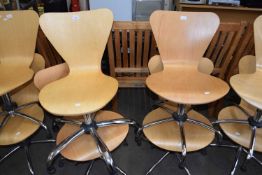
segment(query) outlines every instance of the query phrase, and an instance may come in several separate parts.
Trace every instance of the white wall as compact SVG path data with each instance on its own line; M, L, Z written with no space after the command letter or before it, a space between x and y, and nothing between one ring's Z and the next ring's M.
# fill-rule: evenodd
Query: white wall
M104 8L108 8L111 9L114 15L114 20L117 21L132 21L132 0L90 0L90 9Z

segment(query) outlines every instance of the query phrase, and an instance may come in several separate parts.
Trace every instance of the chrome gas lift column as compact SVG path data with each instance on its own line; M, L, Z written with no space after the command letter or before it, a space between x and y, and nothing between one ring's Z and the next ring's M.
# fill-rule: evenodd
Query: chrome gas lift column
M90 134L94 140L96 144L98 150L100 154L100 158L104 161L111 175L118 175L119 173L123 175L127 174L117 166L116 166L114 162L111 154L109 150L103 141L100 137L97 132L97 129L100 128L115 125L136 125L136 121L129 119L117 119L106 121L96 122L95 119L95 113L91 114L84 115L84 122L79 121L75 120L57 119L55 120L58 122L70 124L79 126L81 128L72 135L68 137L59 144L57 146L49 155L47 161L47 168L49 173L51 174L55 172L55 169L53 165L53 162L57 155L65 148L71 143L82 135L85 134ZM89 175L90 173L95 160L92 160L86 172L86 175Z

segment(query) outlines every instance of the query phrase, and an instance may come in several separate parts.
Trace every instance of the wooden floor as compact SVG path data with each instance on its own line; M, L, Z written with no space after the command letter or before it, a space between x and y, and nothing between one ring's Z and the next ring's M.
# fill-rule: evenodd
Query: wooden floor
M113 152L113 156L117 165L127 172L128 175L145 175L146 171L165 153L164 151L154 147L150 144L144 141L141 146L137 146L134 140L134 130L131 128L127 138L128 146L123 144ZM235 152L234 150L222 148L215 148L207 147L207 156L199 152L195 152L188 154L187 161L188 167L192 175L228 175L234 159ZM144 117L152 108L153 102L148 93L145 89L121 89L118 93L118 109L120 113L126 117L134 119L140 123L142 123ZM0 165L0 175L28 175L29 173L26 165L24 152L21 150L1 164ZM30 150L34 164L36 175L47 175L45 167L45 161L49 152L51 151L54 146L53 144L43 144L39 145L33 145ZM178 162L174 154L172 154L160 164L152 174L153 175L183 175L186 173L177 167ZM89 162L78 164L66 160L63 167L58 167L59 158L54 164L57 168L56 175L83 175L88 166ZM253 160L248 166L248 172L237 171L236 175L249 175L262 174L262 167L257 165ZM106 168L101 160L97 160L92 170L91 175L108 175ZM42 138L45 139L45 134L41 129L32 139L34 140ZM7 153L11 147L0 147L0 157ZM45 121L50 124L51 119L48 113ZM204 107L196 108L205 113L206 111ZM262 160L262 153L256 153L257 156Z

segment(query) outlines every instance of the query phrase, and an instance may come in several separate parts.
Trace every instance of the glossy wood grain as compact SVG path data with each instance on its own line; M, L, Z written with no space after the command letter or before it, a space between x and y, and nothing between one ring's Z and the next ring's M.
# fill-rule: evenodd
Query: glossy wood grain
M1 15L0 22L0 76L0 95L6 94L11 91L27 82L31 79L33 75L33 71L29 67L33 60L36 38L38 26L38 15L33 11L1 11L0 14Z
M156 55L151 58L150 59L148 63L148 67L149 71L151 74L154 73L158 72L163 71L164 68L163 65L160 55ZM214 64L213 63L210 59L204 57L202 58L201 58L199 63L198 66L198 71L206 74L211 74L214 68Z
M31 121L20 117L13 116L8 122L1 130L0 128L0 145L9 145L18 143L26 139L36 132L38 130L39 126ZM39 91L34 85L32 81L30 83L23 86L13 92L11 97L14 102L15 102L19 105L25 104L34 101L38 101L38 95ZM27 114L41 121L43 121L44 117L44 113L42 109L37 105L21 110L20 112ZM32 69L36 72L44 68L45 64L44 60L42 56L38 54L35 54L31 67L31 69ZM4 116L0 116L0 121L2 121Z
M156 73L151 75L147 78L146 83L150 90L151 90L163 98L173 102L184 104L203 104L212 102L221 98L228 92L229 88L226 83L219 79L199 72L197 69L201 56L202 57L218 27L219 21L218 17L212 13L175 12L155 11L150 18L150 23L157 43L164 68L163 72Z
M113 17L112 12L106 9L101 9L97 10L69 13L51 13L45 14L40 17L40 25L43 31L49 40L68 65L70 72L68 76L45 86L40 92L39 98L42 105L46 110L55 115L72 116L81 115L97 111L104 107L114 96L118 88L118 84L116 80L108 76L104 75L101 71L101 59L109 36L113 21Z
M84 134L73 142L68 145L61 153L64 157L71 160L80 161L85 161L94 159L99 157L100 155L95 142L93 138L88 134ZM120 145L127 135L128 131L128 125L113 125L115 126L111 126L103 128L99 128L97 131L99 135L102 139L109 149L111 151L113 150ZM58 134L57 137L57 144L59 143L67 137L71 135L76 131L80 128L79 127L71 125L65 124L61 129ZM99 111L96 115L96 121L105 121L115 119L123 118L122 116L116 113L109 111Z
M150 142L159 147L166 150L173 151L181 152L181 147L180 132L178 124L174 121L175 122L171 122L157 125L152 127L146 128L143 130L145 135ZM214 138L214 133L206 129L196 125L191 124L187 122L184 124L185 138L186 138L187 150L189 152L198 150L203 148L207 146L211 143ZM143 122L143 125L153 121L169 117L171 117L171 115L160 108L157 108L149 113L145 118ZM211 126L211 123L204 116L192 110L188 112L188 116L193 119L199 120Z

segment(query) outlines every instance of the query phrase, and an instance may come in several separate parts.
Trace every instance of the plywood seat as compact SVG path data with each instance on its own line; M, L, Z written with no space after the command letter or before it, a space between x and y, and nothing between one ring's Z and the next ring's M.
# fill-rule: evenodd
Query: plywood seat
M41 103L44 108L51 113L57 115L72 116L77 115L81 115L98 111L106 105L113 97L116 93L118 86L118 84L116 80L99 72L86 72L79 72L74 74L70 74L66 77L52 83L44 87L41 91L39 97Z
M30 68L26 66L12 65L5 65L0 63L0 85L1 83L0 90L0 96L5 94L11 91L27 82L31 79L32 79L34 73Z
M232 77L231 76L230 83L233 88L237 93L240 97L252 105L260 109L262 109L262 71L258 69L254 74L239 74Z
M17 117L13 117L12 116L4 127L0 129L0 145L10 145L18 143L28 138L37 131L40 126L40 125L33 122L27 119L21 117ZM42 109L38 105L34 105L30 107L28 107L20 111L21 112L28 115L32 116L36 119L43 121L44 117L44 113ZM0 117L0 122L3 118L4 117Z
M164 71L156 73L151 75L147 78L146 83L150 90L151 90L163 98L176 103L185 104L204 104L212 102L221 98L228 92L229 88L227 84L222 80L212 76L201 73L192 67L177 67L168 67L164 68Z
M251 137L251 128L249 125L245 124L227 123L223 123L225 124L220 124L220 126L226 135L231 139L238 144L243 146L249 149ZM248 118L249 117L245 114L238 108L234 106L229 106L231 107L227 107L220 111L218 119L220 120L227 119L243 120L247 120ZM262 152L262 129L259 129L259 127L256 131L256 142L254 151L255 150L261 152Z
M172 151L181 152L181 145L180 132L178 124L174 121L172 122L164 123L147 128L143 130L145 135L150 142L159 147L166 150ZM186 141L187 151L194 151L199 150L209 145L213 141L214 137L214 133L202 127L186 122L184 124L184 128ZM161 108L157 108L151 112L146 116L144 120L143 125L157 120L167 118L172 116ZM190 118L203 122L211 126L211 124L208 119L207 119L202 115L193 110L187 113Z
M97 146L94 140L90 134L84 134L68 145L61 153L65 158L76 161L86 161L94 159L99 157L102 155L97 151ZM118 147L123 141L127 135L129 129L129 125L113 125L115 126L110 126L102 128L98 128L97 131L99 135L102 139L110 151L111 151ZM79 130L79 127L74 125L65 124L61 129L58 134L57 137L57 144L58 144L66 138L71 135L78 130ZM121 115L114 112L108 111L99 111L96 116L96 120L97 122L102 121L106 121L114 119L119 119L123 118Z

